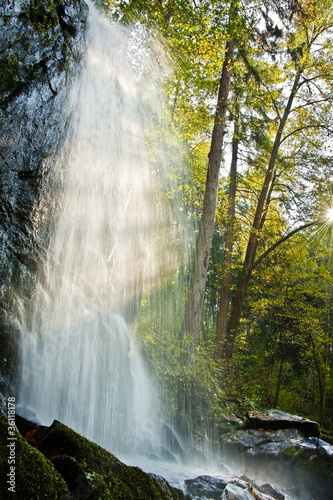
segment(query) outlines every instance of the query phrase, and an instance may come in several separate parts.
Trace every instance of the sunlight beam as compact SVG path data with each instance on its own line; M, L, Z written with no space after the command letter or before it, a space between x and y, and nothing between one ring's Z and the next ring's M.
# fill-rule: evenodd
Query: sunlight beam
M330 207L327 212L327 219L329 222L333 222L333 207Z

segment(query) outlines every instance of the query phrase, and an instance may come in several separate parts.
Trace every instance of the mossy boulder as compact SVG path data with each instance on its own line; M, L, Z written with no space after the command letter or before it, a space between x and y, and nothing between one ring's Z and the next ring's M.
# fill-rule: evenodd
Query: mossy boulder
M151 476L145 473L139 468L126 466L110 453L75 432L55 420L38 445L38 449L53 462L55 467L63 473L72 494L78 489L86 492L91 500L102 498L115 500L120 499L128 500L169 499L178 500L179 494L169 486L168 492Z
M26 441L19 433L15 433L16 441L9 441L8 424L4 418L0 416L0 476L2 480L0 483L0 498L4 500L11 499L24 499L28 500L43 499L60 499L69 497L69 490L64 480L51 463L41 452L29 445ZM10 480L10 477L14 478L14 492L9 490L11 484L6 482ZM12 457L10 453L9 445L14 442ZM14 467L14 475L9 477L10 467ZM9 463L13 458L13 464Z
M290 470L292 474L294 483L300 486L300 494L306 493L308 498L311 494L311 498L319 500L328 500L332 499L333 485L333 455L328 453L322 446L319 446L313 450L305 448L291 447L284 451L283 455L287 461L290 460Z
M178 500L185 497L181 492L171 487L166 481L148 474L137 467L126 466L114 456L96 444L86 439L58 421L54 422L48 429L42 428L41 440L38 435L38 428L34 438L36 448L30 445L23 437L16 433L16 494L15 498L31 500L39 498L70 500L88 498L92 500ZM1 438L0 442L1 458L0 470L2 477L6 477L9 470L7 445L8 427L6 420L1 417ZM0 491L0 498L12 498L8 489L8 485L2 484Z

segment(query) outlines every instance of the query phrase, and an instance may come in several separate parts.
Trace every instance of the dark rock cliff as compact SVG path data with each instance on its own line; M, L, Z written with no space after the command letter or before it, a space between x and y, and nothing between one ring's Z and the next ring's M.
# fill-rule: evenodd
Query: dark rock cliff
M85 30L88 8L83 0L1 0L0 9L0 231L0 388L8 393L17 354L17 320L20 301L28 301L43 250L38 246L35 234L44 211L41 207L47 179L51 174L55 155L62 142L68 118L66 99L72 79L77 75L85 49Z

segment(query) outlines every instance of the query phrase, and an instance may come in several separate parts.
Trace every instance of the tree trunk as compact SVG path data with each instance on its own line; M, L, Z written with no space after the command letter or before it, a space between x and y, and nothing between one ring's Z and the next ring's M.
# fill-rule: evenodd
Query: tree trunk
M284 362L284 352L282 352L280 362L279 370L276 388L274 400L274 405L273 403L274 408L278 408L279 396L282 383L283 368Z
M191 335L195 347L198 343L201 320L201 313L203 302L211 247L215 222L217 197L219 180L219 175L222 153L223 140L225 132L225 120L226 116L234 51L235 44L234 40L229 40L226 45L226 52L221 75L217 107L215 117L210 151L209 156L208 167L201 222L197 241L189 293L185 308L182 329L182 337L186 333Z
M324 412L323 411L324 405L324 398L323 383L320 365L319 361L317 357L315 342L314 341L312 337L311 339L312 347L313 351L313 355L314 363L318 378L319 391L320 401L320 413Z
M326 324L327 334L327 341L325 345L324 357L323 364L323 397L320 415L322 419L325 413L327 397L328 383L328 374L329 372L328 357L330 346L330 337L329 333L331 328L330 327L330 295L329 284L327 284L328 301L326 303L327 325Z
M229 199L228 216L226 231L226 240L224 252L224 271L221 288L216 330L216 338L217 356L221 357L223 350L223 343L225 338L230 297L231 268L232 266L232 256L234 237L235 212L237 177L237 167L239 140L239 118L238 114L239 112L237 102L236 104L236 116L234 126L234 133L232 143L232 156L230 170Z
M265 178L258 201L252 227L250 233L241 276L234 304L232 309L226 338L225 347L223 355L225 359L232 359L235 342L248 285L250 280L259 239L259 234L262 227L268 206L267 202L272 190L270 190L279 149L281 143L283 131L289 116L294 98L297 92L301 72L299 71L295 76L294 84L289 96L288 101L277 132L275 138Z

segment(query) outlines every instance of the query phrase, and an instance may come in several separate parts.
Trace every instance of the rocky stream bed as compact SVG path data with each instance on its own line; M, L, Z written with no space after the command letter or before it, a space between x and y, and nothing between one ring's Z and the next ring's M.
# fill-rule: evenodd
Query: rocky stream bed
M48 427L39 424L32 418L26 418L26 413L18 406L14 412L8 409L14 406L6 398L1 397L1 414L0 447L1 453L0 474L3 479L0 489L0 496L4 499L15 498L27 500L40 498L57 499L79 499L174 500L182 499L261 500L332 500L333 482L333 447L318 437L320 429L316 422L277 411L249 414L238 430L221 435L220 446L223 463L217 464L221 472L215 476L206 474L186 479L181 487L175 488L162 477L154 473L145 472L138 467L127 466L112 454L56 420Z

